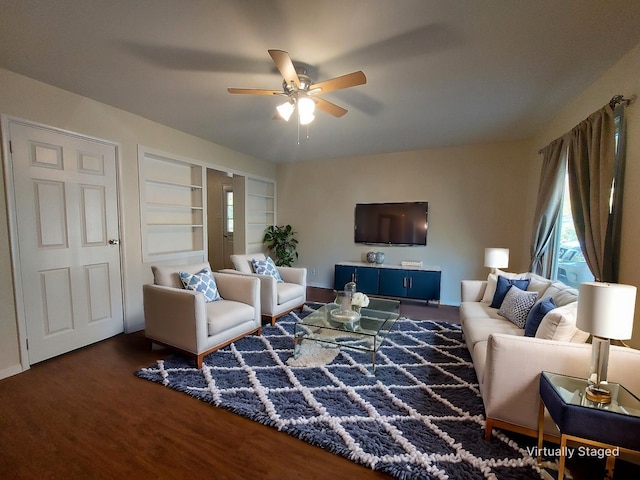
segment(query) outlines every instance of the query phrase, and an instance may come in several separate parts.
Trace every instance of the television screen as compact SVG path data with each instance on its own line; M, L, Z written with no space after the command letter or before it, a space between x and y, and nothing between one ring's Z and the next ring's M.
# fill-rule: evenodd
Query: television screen
M383 203L357 204L355 208L355 223L354 227L356 243L398 245L426 245L427 239L428 213L428 202L403 202L399 203Z

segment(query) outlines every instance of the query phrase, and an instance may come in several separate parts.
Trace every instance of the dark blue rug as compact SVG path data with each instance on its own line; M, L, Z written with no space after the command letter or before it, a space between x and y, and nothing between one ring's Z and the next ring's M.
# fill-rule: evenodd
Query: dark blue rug
M484 441L484 413L474 369L459 326L440 322L399 319L378 353L376 377L366 374L371 359L369 354L344 349L329 364L318 367L289 367L286 362L293 354L293 326L298 316L292 313L278 320L275 327L264 326L262 336L250 336L205 357L202 370L195 369L193 360L176 355L136 372L137 376L188 394L203 401L288 433L309 443L400 479L540 479L540 471L525 446L500 433L489 442Z

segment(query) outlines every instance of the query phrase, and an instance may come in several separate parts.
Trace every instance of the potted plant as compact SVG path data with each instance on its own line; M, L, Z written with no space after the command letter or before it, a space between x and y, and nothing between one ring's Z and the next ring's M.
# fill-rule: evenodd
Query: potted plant
M269 250L275 257L274 261L277 266L284 266L291 267L294 261L298 258L298 254L296 250L298 242L294 237L296 233L289 224L285 226L270 226L266 229L263 240Z

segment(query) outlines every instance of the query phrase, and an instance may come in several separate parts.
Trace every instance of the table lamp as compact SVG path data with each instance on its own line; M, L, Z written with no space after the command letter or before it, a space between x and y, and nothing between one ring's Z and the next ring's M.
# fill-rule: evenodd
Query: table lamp
M580 329L592 334L592 356L587 388L585 392L587 399L597 403L611 403L611 392L606 388L610 339L623 340L630 339L632 335L636 294L637 287L628 285L603 283L599 282L587 282L579 284L579 295L576 326Z
M485 248L485 259L484 263L485 267L490 267L493 274L497 268L507 268L509 261L509 248Z

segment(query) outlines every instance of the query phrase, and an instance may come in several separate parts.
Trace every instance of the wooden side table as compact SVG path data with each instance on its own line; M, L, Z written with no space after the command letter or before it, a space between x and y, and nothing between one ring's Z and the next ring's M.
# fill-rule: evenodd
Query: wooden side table
M640 456L640 400L620 384L608 384L613 396L610 404L598 404L586 399L584 393L588 383L585 379L547 372L542 372L540 378L540 406L538 436L538 463L541 463L544 431L544 413L545 407L561 433L558 480L563 480L568 441L574 442L580 445L574 452L587 456L606 457L605 479L612 480L616 456L622 453Z

